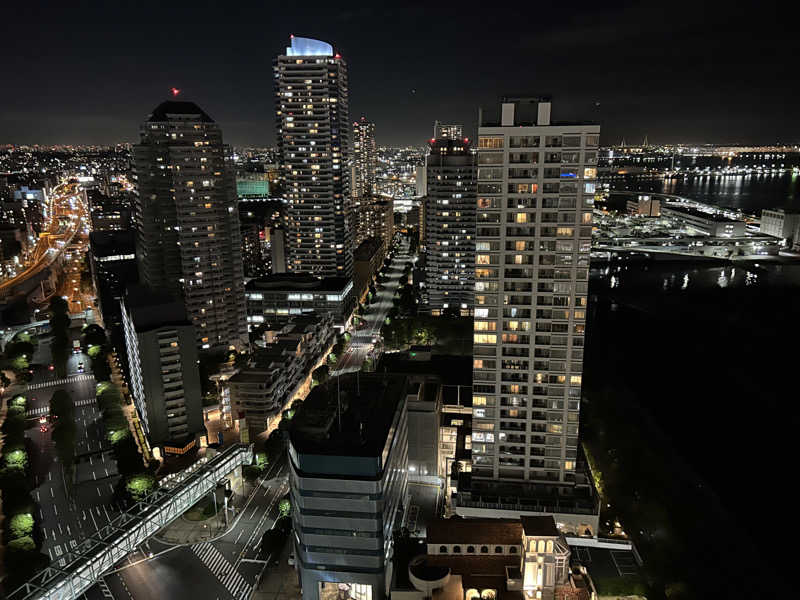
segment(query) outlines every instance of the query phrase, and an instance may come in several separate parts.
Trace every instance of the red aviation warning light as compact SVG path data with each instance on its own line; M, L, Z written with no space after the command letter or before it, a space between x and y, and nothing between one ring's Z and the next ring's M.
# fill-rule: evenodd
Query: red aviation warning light
M171 91L173 97L177 97L179 94L181 90L175 87L172 87L170 91Z

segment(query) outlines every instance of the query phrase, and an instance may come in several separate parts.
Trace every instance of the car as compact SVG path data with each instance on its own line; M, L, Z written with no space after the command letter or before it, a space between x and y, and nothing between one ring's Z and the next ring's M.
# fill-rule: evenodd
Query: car
M289 556L287 560L289 566L295 566L295 556L293 551Z
M52 371L54 370L54 364L50 364L48 367L49 370Z
M79 373L83 373L84 371L84 363L79 361L77 369Z
M46 424L47 422L47 417L45 416L41 416L39 420L39 423L42 424Z
M40 424L40 432L42 433L46 433L48 430L48 428L46 424L42 424L41 426Z

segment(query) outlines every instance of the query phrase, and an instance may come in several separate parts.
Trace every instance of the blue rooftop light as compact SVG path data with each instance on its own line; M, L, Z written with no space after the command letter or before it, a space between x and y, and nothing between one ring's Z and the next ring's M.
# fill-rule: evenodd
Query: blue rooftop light
M333 56L333 47L328 43L315 39L291 36L291 46L286 48L286 56Z

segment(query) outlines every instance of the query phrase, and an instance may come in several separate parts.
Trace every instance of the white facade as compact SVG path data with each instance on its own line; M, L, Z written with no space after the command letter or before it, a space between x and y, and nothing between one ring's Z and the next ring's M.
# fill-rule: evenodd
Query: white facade
M536 121L530 124L516 114L517 102L503 102L500 122L482 122L479 130L478 162L473 385L472 480L557 484L568 489L576 481L576 467L593 205L600 126L591 124L552 125L549 119L550 103L539 101Z

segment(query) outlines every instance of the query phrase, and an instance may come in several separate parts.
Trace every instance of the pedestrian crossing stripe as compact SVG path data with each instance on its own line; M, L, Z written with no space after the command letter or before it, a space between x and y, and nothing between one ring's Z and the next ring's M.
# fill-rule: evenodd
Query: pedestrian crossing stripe
M28 385L28 390L32 390L61 385L74 382L91 380L95 379L93 374L79 374L76 375L56 380L37 383Z
M246 598L249 596L252 586L242 576L209 541L204 543L193 545L192 550L235 599Z
M25 412L27 417L44 416L49 414L49 406L36 407ZM90 406L94 405L96 401L95 398L85 398L74 402L74 407L81 407Z

